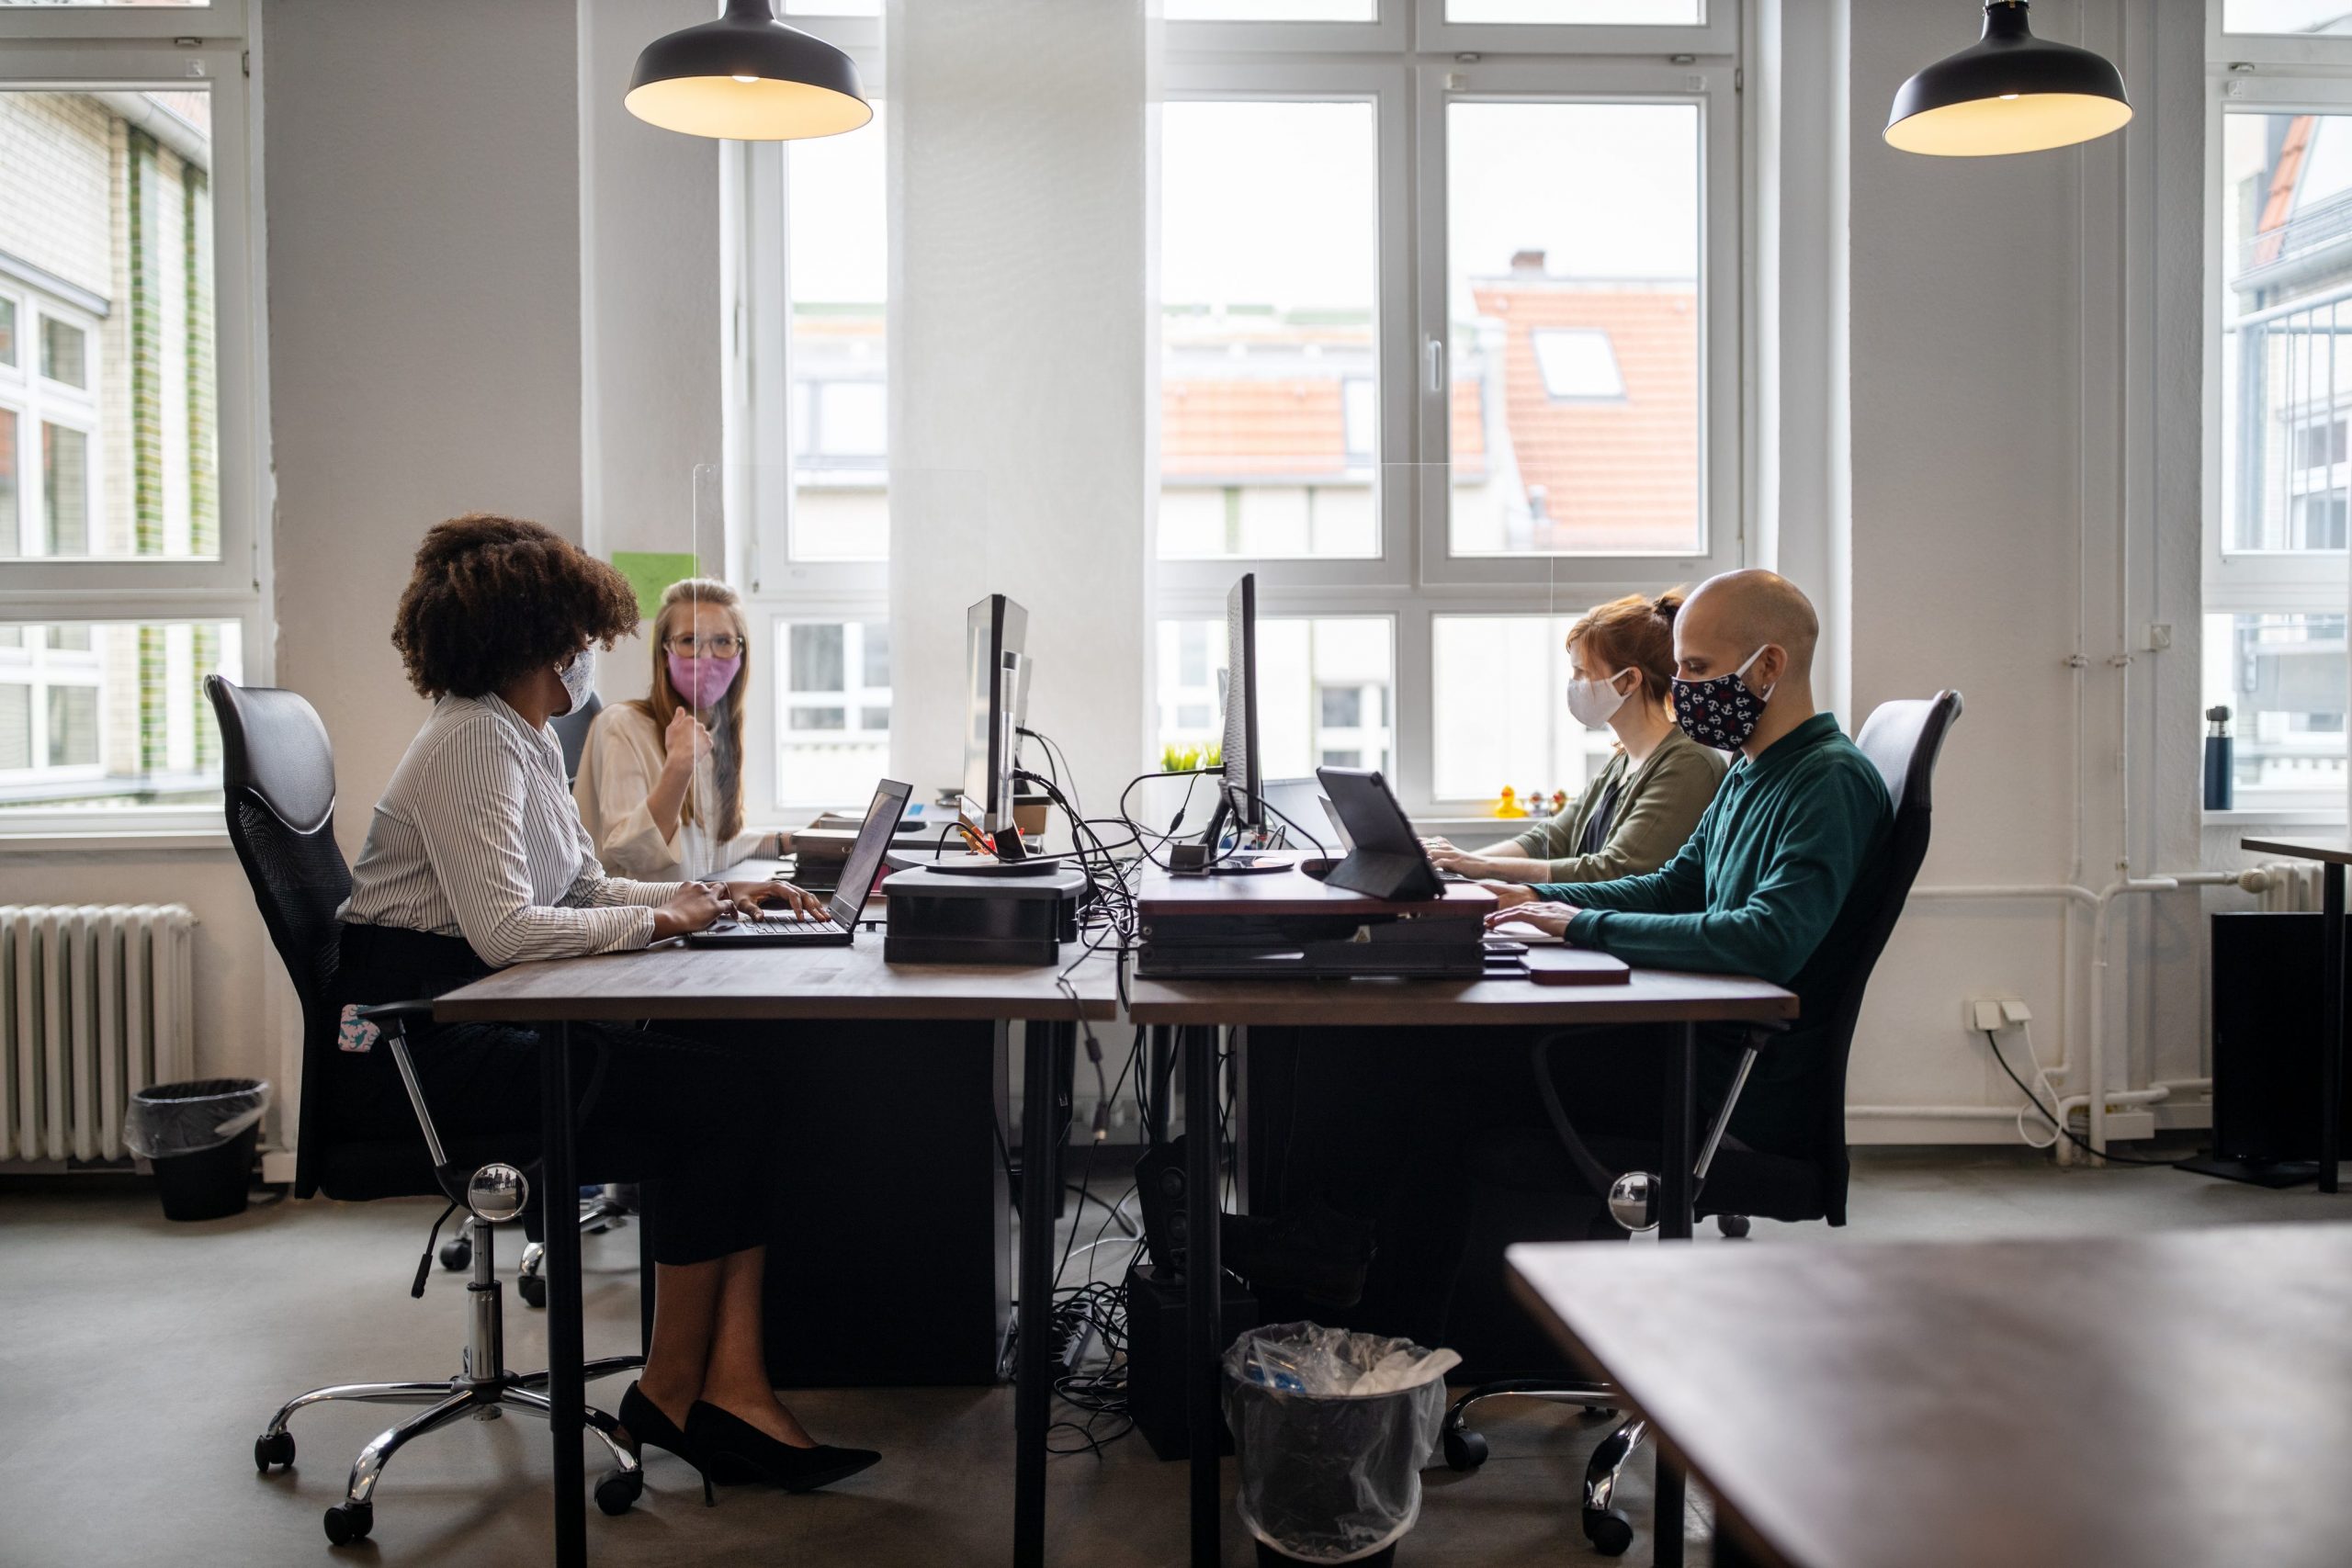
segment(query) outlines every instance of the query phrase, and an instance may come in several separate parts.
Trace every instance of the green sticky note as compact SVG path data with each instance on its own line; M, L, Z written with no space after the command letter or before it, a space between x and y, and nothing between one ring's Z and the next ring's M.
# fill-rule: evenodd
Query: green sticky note
M697 556L691 552L682 553L616 551L612 557L612 564L628 581L636 594L642 619L652 619L658 612L662 594L673 583L696 576Z

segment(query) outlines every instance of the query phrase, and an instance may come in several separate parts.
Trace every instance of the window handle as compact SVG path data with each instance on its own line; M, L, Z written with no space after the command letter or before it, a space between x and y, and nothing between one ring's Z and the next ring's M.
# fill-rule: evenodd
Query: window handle
M1432 394L1442 394L1444 390L1444 344L1442 338L1432 335L1425 340L1426 389Z

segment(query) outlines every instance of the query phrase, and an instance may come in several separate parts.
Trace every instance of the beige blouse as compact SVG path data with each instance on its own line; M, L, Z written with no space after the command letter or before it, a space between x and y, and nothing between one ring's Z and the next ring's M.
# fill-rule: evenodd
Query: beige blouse
M748 828L727 840L716 840L707 823L717 813L718 797L713 762L707 756L696 763L687 792L703 821L681 824L665 838L649 810L649 798L662 772L666 755L662 738L650 716L632 705L618 704L602 710L591 728L572 790L579 812L604 864L628 876L680 880L705 877L762 850L774 835Z

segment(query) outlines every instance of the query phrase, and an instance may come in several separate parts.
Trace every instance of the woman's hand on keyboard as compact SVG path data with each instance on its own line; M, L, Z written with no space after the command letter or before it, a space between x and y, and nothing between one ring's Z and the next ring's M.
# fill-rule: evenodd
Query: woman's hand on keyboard
M684 883L668 901L655 908L653 940L659 941L706 929L720 918L725 909L712 886L692 881Z
M830 917L826 902L786 881L734 881L724 885L725 897L745 919L758 919L767 916L785 916L803 919L824 919Z

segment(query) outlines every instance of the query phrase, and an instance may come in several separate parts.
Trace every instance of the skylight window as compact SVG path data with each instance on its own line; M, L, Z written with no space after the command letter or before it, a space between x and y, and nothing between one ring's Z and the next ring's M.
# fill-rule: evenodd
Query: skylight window
M1624 399L1625 388L1608 333L1598 329L1538 330L1532 334L1543 384L1549 398L1564 400L1605 400Z

